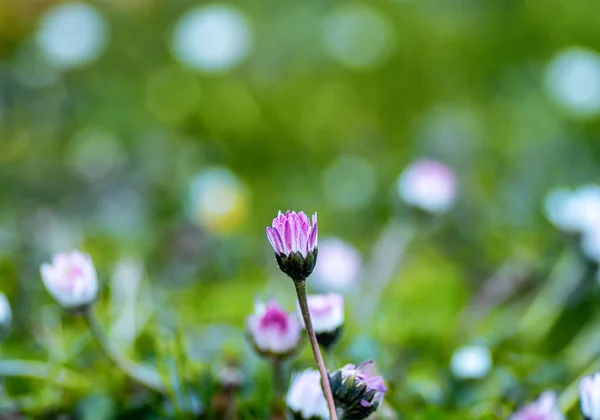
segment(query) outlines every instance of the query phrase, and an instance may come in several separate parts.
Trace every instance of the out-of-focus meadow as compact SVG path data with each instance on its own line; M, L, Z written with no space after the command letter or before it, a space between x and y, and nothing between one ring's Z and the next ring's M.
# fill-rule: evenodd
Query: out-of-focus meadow
M63 313L44 288L38 267L55 253L80 248L92 256L103 288L96 311L114 343L133 359L158 366L164 376L183 384L196 413L213 413L224 369L236 365L245 379L238 395L239 418L269 418L269 370L247 343L244 327L256 297L275 297L290 311L296 306L292 282L278 270L264 230L279 210L302 210L319 215L319 260L308 289L343 293L346 301L345 333L332 358L334 365L374 359L389 388L380 418L444 419L502 418L546 389L558 391L562 407L577 418L576 389L572 384L600 357L600 317L596 259L600 258L600 235L565 227L564 218L600 220L600 194L592 184L600 180L600 72L599 3L582 1L535 1L415 0L328 2L117 0L73 3L48 0L0 0L0 290L8 296L14 316L0 346L1 409L35 416L62 414L82 419L170 418L179 397L163 399L135 387L104 358L81 319ZM440 161L456 173L456 197L450 208L428 212L414 209L402 197L401 172L419 158ZM558 187L576 188L582 184L590 207L565 210L572 197ZM41 362L39 371L13 376L16 359ZM289 367L290 371L313 365L308 345Z

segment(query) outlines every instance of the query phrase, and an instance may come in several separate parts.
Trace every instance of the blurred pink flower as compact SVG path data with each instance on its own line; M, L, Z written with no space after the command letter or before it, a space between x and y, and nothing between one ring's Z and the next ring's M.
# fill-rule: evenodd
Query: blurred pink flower
M54 256L51 264L45 263L41 265L41 273L42 279L48 291L60 305L67 309L72 309L91 304L96 299L98 292L98 283L95 269L90 256L79 251L75 250L68 253L61 253Z
M326 400L321 385L321 380L319 372L314 369L307 369L295 374L292 379L286 398L286 403L289 409L298 417L305 419L329 419L329 414Z
M315 286L324 291L330 291L342 293L347 292L356 287L360 277L362 269L362 257L359 251L354 247L348 243L338 238L324 238L319 245L319 264L315 267L312 279Z
M269 357L285 358L295 352L300 343L302 328L300 322L294 313L287 313L278 305L276 301L272 300L265 305L261 302L257 302L255 306L255 313L249 316L247 320L247 328L253 345L259 354Z
M582 378L579 384L579 391L581 412L584 418L591 420L600 420L600 373L595 373L595 374Z
M317 221L317 213L313 214L312 219L312 225L307 215L302 211L298 213L288 210L285 215L279 212L277 217L272 221L272 227L266 227L267 236L273 248L278 255L282 254L287 257L293 252L299 252L305 259L311 251L312 252L317 245L318 236Z
M322 345L325 349L330 350L340 337L343 331L344 321L344 300L342 295L330 293L332 294L307 295L307 302L312 322L313 327L318 343ZM303 327L304 324L299 305L298 306L298 311Z
M319 294L307 296L307 301L312 322L315 333L320 333L331 332L342 326L344 322L344 300L342 295L330 293L332 294ZM300 310L298 305L298 312L300 315ZM302 318L299 319L303 322Z
M437 161L424 159L416 161L407 167L398 179L397 188L400 197L408 204L432 213L443 213L447 211L451 208L455 201L457 193L457 181L455 173L447 166Z
M550 391L543 392L537 400L526 405L516 413L511 416L508 420L564 420L565 418L558 405L556 394Z

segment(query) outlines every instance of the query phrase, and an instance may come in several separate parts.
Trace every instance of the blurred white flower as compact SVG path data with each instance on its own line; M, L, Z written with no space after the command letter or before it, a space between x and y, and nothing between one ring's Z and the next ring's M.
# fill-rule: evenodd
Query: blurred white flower
M292 379L286 398L286 404L290 410L302 419L329 419L329 413L326 400L321 385L321 379L318 371L314 369L308 369L295 373Z
M457 191L457 182L455 173L448 167L440 162L424 159L415 162L408 166L398 179L397 184L397 190L401 198L408 204L432 213L443 213L449 210L453 205L456 199Z
M600 420L600 373L595 373L595 374L583 377L579 383L579 391L581 410L582 415L587 419L592 420Z
M550 62L546 70L545 81L546 89L551 99L566 111L575 115L586 116L597 115L600 111L600 55L592 49L577 47L571 47L557 53Z
M362 268L362 257L359 251L351 245L344 241L338 238L324 238L319 241L319 251L318 260L312 275L311 280L314 286L324 291L328 291L343 293L353 289L356 285L361 274Z
M550 191L547 195L544 202L544 212L549 221L557 227L565 232L587 234L595 234L596 231L600 231L600 185L588 184L579 187L574 191L563 188L558 188Z
M242 61L248 54L252 46L253 40L252 29L245 15L235 7L224 4L213 4L199 7L188 12L180 18L175 27L172 43L172 53L180 62L194 69L206 72L220 72L232 68Z
M388 18L378 10L368 4L345 4L333 10L324 22L322 35L324 46L334 59L344 66L355 69L367 69L376 67L383 62L394 44L393 31Z
M487 347L479 345L472 345L459 348L453 355L451 361L451 369L454 375L459 378L481 378L487 375L491 369L492 365L491 353Z
M189 213L192 221L211 231L221 233L229 232L236 229L245 218L247 209L247 196L245 188L241 181L230 170L223 168L212 168L201 172L191 180L189 191Z
M4 293L0 292L0 327L4 329L10 325L12 318L12 313L9 301Z
M578 230L579 219L578 218L577 204L575 199L575 195L571 190L564 188L556 188L547 193L543 204L543 208L546 218L556 227L567 232L574 232Z
M108 31L106 23L96 8L88 4L75 2L71 3L67 2L50 8L41 19L36 36L37 44L48 61L57 68L65 70L81 66L94 61L102 54L108 41Z
M593 261L600 262L600 229L596 229L598 230L589 231L582 235L581 240L581 248L584 254Z
M90 304L94 302L97 296L99 287L95 269L90 256L79 251L75 250L70 252L58 254L54 256L51 264L46 263L42 264L40 268L42 279L48 291L60 305L66 309L76 309Z
M317 334L329 332L333 332L344 324L344 300L342 295L332 293L327 294L311 294L307 295L307 302L314 330ZM304 327L304 322L298 303L298 317Z

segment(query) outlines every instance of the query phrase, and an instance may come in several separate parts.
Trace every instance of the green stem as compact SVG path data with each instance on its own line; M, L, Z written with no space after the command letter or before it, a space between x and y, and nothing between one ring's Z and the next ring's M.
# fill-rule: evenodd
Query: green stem
M127 358L113 347L93 312L92 306L85 312L85 318L92 334L97 340L105 355L124 373L132 379L141 384L151 389L164 394L166 390L161 376L155 371L135 363Z
M13 376L30 378L53 381L56 385L74 388L80 388L85 381L82 377L62 367L57 367L47 363L34 361L18 360L0 360L0 377L8 377Z
M273 374L273 383L275 398L277 399L277 403L279 404L279 400L283 397L284 385L283 370L282 361L278 358L273 358L272 362Z
M322 384L330 415L330 420L337 420L337 414L325 364L321 355L318 342L313 328L307 303L306 288L306 284L305 279L301 281L294 281L298 299L306 330L314 357L321 377Z
M583 374L574 381L563 391L559 397L559 405L562 411L566 413L577 403L579 395L579 382L583 376L594 373L600 369L600 360L597 360L590 364Z
M273 400L272 404L273 414L277 415L281 414L284 407L283 399L284 393L284 381L282 360L276 357L272 359L273 387Z

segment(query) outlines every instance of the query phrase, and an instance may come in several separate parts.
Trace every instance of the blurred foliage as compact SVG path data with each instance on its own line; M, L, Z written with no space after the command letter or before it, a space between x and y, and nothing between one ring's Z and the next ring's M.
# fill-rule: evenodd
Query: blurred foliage
M268 367L254 356L244 338L243 325L257 295L276 295L291 310L294 306L293 287L276 269L263 230L279 208L318 211L321 236L339 236L359 249L368 263L381 236L395 224L415 226L402 251L390 281L371 294L368 274L347 297L347 329L334 357L339 364L374 358L391 387L386 402L399 419L490 419L504 416L545 389L565 390L598 356L599 322L596 265L587 260L543 218L542 199L550 187L598 181L600 119L569 113L548 95L544 80L546 67L557 52L577 45L600 51L597 23L600 2L429 0L341 2L228 2L248 20L253 36L249 53L239 64L220 72L198 71L180 63L171 53L172 32L180 16L205 2L158 0L105 0L92 3L108 26L107 46L97 60L74 69L58 70L40 60L34 45L40 22L53 0L1 0L0 9L0 278L14 310L12 329L0 348L1 360L24 359L48 363L47 380L7 376L0 406L36 417L62 414L87 419L170 417L183 406L213 415L221 390L216 369L232 356L249 379L237 393L240 418L267 417L271 382ZM109 330L129 306L136 307L132 334L122 349L137 361L157 365L169 378L178 373L186 394L161 398L131 384L105 360L80 319L62 314L43 288L37 268L54 253L76 246L91 254L105 286L98 313ZM460 183L458 204L445 216L419 218L402 204L395 190L395 181L407 163L423 155L438 159L455 169ZM351 27L350 58L327 49L325 25L349 7L375 14L374 32ZM491 349L494 369L484 378L464 381L453 377L449 365L454 350L469 343L483 343ZM138 290L120 302L114 265L129 260L141 266ZM190 189L196 177L215 167L229 189L200 199ZM387 48L376 63L354 66L353 56L370 50L382 26ZM312 366L308 347L289 369ZM506 291L494 291L494 281L508 285ZM55 374L68 368L70 380Z

